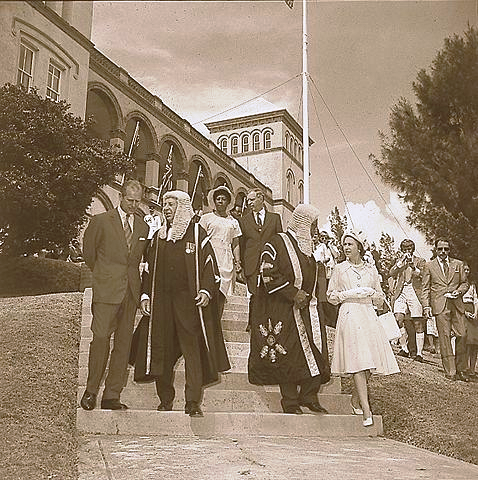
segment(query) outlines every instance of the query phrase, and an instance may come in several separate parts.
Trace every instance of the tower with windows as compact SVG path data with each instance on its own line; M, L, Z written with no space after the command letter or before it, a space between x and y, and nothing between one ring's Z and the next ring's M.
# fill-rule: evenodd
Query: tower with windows
M302 128L285 109L279 109L265 100L261 99L246 110L234 110L227 116L206 124L212 140L223 152L231 156L242 166L272 190L274 210L282 215L284 220L290 217L290 213L297 204L303 202L303 159Z

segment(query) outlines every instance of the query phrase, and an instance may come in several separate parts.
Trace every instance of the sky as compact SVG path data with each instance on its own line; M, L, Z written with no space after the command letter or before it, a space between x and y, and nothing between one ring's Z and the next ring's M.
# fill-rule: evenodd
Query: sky
M369 160L370 153L380 157L379 131L387 133L390 110L402 96L414 103L412 84L421 68L428 69L447 36L464 33L468 23L477 26L477 0L454 1L361 1L307 1L309 53L309 98L310 136L315 142L310 151L310 201L320 209L322 225L333 207L337 206L342 214L348 213L355 228L364 228L371 240L378 240L382 231L390 233L398 243L405 237L414 238L420 254L428 258L429 250L420 235L405 223L406 208L395 193L381 182ZM302 124L302 0L295 0L293 9L289 9L284 1L199 1L113 2L95 1L92 40L95 46L200 131L207 134L202 121L212 121L227 109L261 98L287 111Z

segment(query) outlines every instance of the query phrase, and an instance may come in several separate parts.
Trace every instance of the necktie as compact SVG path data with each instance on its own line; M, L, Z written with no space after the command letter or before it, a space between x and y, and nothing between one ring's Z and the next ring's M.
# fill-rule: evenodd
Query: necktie
M133 233L133 232L131 228L129 220L131 216L132 215L126 215L126 218L124 224L124 229L126 241L128 248L128 250L130 250L132 241Z
M261 217L259 212L255 215L257 215L257 223L260 228L262 226L262 222Z
M449 270L448 261L445 259L443 262L443 269L445 277L446 279L448 276Z

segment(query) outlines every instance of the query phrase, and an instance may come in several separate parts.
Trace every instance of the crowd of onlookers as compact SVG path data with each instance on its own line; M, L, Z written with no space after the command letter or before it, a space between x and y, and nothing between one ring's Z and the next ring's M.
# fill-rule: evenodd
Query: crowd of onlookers
M475 284L471 281L469 265L450 256L451 245L448 239L440 238L435 241L432 258L428 262L415 253L415 243L410 239L404 239L401 243L397 258L387 272L381 267L379 251L372 247L366 252L364 257L374 264L381 275L384 289L387 293L390 308L393 312L400 329L401 336L396 340L399 356L411 358L418 362L424 362L423 351L433 354L440 353L446 378L451 380L470 381L477 381L476 366L478 346L477 294ZM321 232L315 236L315 258L326 265L326 276L341 258L340 252L326 232ZM326 323L330 325L334 322L328 319Z

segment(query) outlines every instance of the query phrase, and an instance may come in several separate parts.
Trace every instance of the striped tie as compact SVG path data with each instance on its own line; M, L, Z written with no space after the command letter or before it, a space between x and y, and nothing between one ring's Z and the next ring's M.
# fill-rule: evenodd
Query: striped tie
M132 215L126 215L126 217L124 225L124 229L126 241L129 251L131 248L132 240L133 236L133 232L130 225L129 219Z

